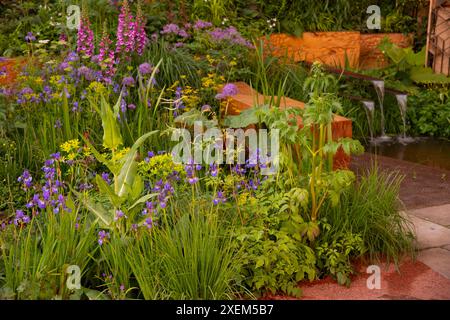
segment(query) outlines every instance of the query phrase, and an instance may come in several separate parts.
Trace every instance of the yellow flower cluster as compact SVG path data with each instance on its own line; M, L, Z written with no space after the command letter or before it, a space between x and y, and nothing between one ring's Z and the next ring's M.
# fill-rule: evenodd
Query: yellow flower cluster
M95 81L93 82L91 82L91 83L88 87L89 90L94 93L100 94L104 94L106 92L106 88L105 87L102 83Z
M73 160L77 159L81 155L84 157L88 156L92 153L91 152L90 148L86 146L81 146L80 141L77 139L73 139L67 141L60 145L60 149L64 153L62 157L63 160Z
M111 161L113 162L117 162L121 160L128 152L131 149L128 147L119 150L115 152L113 156L111 157Z
M62 158L69 160L75 160L80 151L80 142L78 139L75 139L64 142L62 145L61 143L60 149L66 154L62 156L64 157Z
M188 85L183 87L182 88L182 96L181 98L185 107L184 111L188 111L191 109L196 108L199 104L201 99L198 93L198 90ZM167 89L167 91L172 97L176 91L176 88L180 86L180 83L177 79L172 85L172 86Z
M180 164L175 164L171 154L162 154L154 156L147 161L143 161L138 164L140 174L150 180L159 181L160 179L165 180L176 171L180 178L184 178L185 174L184 167Z
M222 76L219 76L215 73L208 73L207 77L204 77L201 79L202 83L202 88L206 88L207 89L211 88L215 88L224 83L225 81L225 77L221 75Z

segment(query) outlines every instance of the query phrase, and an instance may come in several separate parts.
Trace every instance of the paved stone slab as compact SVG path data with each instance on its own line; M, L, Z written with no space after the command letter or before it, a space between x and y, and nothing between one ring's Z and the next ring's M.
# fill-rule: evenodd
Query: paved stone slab
M422 262L427 265L435 271L446 277L448 279L450 279L450 251L440 248L433 248L424 250L419 253L418 260Z
M450 244L450 229L444 227L440 225L423 219L415 216L411 215L411 221L413 222L415 230L417 237L418 245L419 249L423 249L437 247L442 247Z
M445 226L450 227L450 204L445 204L447 205L436 206L418 209L411 210L410 209L408 213L413 215L435 223Z

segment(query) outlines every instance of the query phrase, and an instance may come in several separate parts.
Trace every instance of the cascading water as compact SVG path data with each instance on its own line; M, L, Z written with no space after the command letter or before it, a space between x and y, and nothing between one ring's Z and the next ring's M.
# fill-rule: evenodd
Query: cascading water
M372 80L371 82L373 85L377 94L380 106L381 116L381 136L377 139L384 140L390 140L390 137L387 136L385 132L385 124L384 109L383 105L385 92L384 80Z
M402 137L405 138L406 138L406 121L407 101L407 95L405 94L396 94L395 96L397 100L400 111L401 119L402 117L403 128L403 132Z
M375 103L374 101L367 100L363 100L361 101L365 109L367 117L369 129L370 137L370 141L372 142L374 141L373 124L374 119Z
M398 138L399 141L404 144L409 143L414 141L414 139L406 136L406 122L407 102L407 94L396 94L395 96L397 100L403 125L403 131L402 136Z

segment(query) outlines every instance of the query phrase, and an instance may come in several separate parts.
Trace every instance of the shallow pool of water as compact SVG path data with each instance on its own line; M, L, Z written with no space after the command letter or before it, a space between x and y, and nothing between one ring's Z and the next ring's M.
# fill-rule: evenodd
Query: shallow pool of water
M450 141L448 140L432 138L414 138L415 141L407 144L403 144L395 140L388 142L381 143L377 145L370 145L366 146L366 151L372 153L397 159L412 162L443 169L450 170Z

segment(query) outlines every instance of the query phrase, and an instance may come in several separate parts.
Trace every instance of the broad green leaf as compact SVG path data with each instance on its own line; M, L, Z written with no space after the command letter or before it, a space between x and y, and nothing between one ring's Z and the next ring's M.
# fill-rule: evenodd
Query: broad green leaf
M131 201L135 200L136 199L140 196L144 189L144 183L142 177L138 174L136 174L135 177L134 182L131 189L130 196Z
M103 145L107 148L112 150L116 150L119 146L123 144L123 140L121 135L119 126L117 121L117 117L112 111L110 106L107 102L103 96L101 98L101 115L103 130ZM119 96L119 101L121 98Z
M232 116L227 116L224 121L224 125L230 128L245 128L250 125L259 123L259 120L256 111L258 110L255 108L251 108L243 111L238 115Z
M99 174L97 174L95 178L97 186L99 187L100 192L106 194L113 205L118 208L121 205L122 201L113 191L111 187L107 184Z
M150 194L143 196L136 201L133 205L128 208L128 210L131 210L141 203L143 203L147 201L153 197L157 196L159 194L155 193L151 193L153 194Z
M85 207L98 218L101 223L103 227L109 228L110 227L113 220L113 219L106 209L100 204L92 201L90 200L85 196L73 190L72 191L82 202Z
M217 121L210 120L203 114L199 110L195 109L189 110L191 111L186 112L175 118L174 122L189 126L193 126L195 122L202 122L202 124L208 128L217 127Z
M450 83L450 77L448 77L442 74L434 74L431 68L419 67L413 67L410 72L410 76L413 81L420 84L426 84L433 83L446 84Z
M87 296L89 300L110 300L108 297L108 296L101 292L96 290L85 288L83 288L83 293Z
M152 135L158 131L153 131L143 135L136 141L132 147L127 153L121 160L123 164L120 170L119 174L117 178L117 187L116 194L120 197L126 195L128 191L133 186L135 177L137 172L137 164L135 160L138 148L142 145L144 141Z
M423 66L425 65L426 53L426 46L424 46L419 53L414 53L411 49L406 56L406 61L409 65L414 66Z

